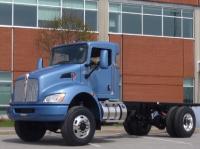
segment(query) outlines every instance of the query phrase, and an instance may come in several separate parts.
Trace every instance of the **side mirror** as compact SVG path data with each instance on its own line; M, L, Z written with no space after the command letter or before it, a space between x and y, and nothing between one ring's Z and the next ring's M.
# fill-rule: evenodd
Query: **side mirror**
M100 57L100 68L105 69L109 68L108 67L108 51L106 50L101 50Z
M42 69L43 67L43 59L41 58L39 58L37 62L37 69Z

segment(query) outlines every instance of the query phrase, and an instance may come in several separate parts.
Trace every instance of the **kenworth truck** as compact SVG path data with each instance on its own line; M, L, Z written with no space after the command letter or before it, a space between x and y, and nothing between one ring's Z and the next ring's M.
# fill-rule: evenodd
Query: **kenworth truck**
M169 101L161 102L158 98L156 102L141 102L136 99L129 99L128 102L121 99L123 91L122 81L120 74L120 68L117 63L120 52L118 45L110 42L81 42L67 45L63 45L55 47L51 50L51 59L48 67L43 67L43 63L42 59L38 59L37 70L18 77L15 83L13 96L8 112L9 117L15 122L15 130L18 137L24 141L32 142L40 140L45 134L46 130L54 132L60 132L67 145L84 145L90 142L94 136L95 130L100 130L102 125L109 123L123 123L125 131L131 135L147 135L153 125L161 130L166 128L168 134L172 137L190 137L194 132L196 125L195 115L190 106L183 103L170 103ZM122 62L127 60L123 58Z

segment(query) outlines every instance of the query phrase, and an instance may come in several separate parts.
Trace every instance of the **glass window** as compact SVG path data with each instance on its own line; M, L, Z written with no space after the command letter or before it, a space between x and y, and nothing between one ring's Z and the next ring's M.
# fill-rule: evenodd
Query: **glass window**
M38 18L38 25L41 27L48 27L52 26L50 24L51 21L55 19L60 18L60 10L59 8L45 7L39 7Z
M84 21L84 10L69 9L64 8L63 11L63 16L72 17L76 18L82 21L83 23Z
M84 7L84 0L63 0L63 6L65 7L79 9L83 9Z
M125 12L137 13L141 13L141 6L139 5L127 5L123 4L122 7L122 11Z
M60 6L60 2L62 1L59 0L40 0L38 1L40 5L49 5L56 6Z
M88 9L93 9L97 10L97 2L90 1L86 1L85 4L85 8Z
M183 85L184 89L184 102L187 103L193 103L193 94L194 82L192 78L186 78L188 79L184 79Z
M50 65L67 64L81 64L85 62L87 58L87 51L88 49L87 44L74 44L76 45L71 45L63 46L52 49L52 56L51 60Z
M12 0L0 0L0 2L12 2Z
M194 30L193 24L194 10L192 9L185 9L165 7L149 5L142 5L144 6L137 4L135 5L119 3L109 3L109 32L122 33L141 34L148 35L165 36L178 37L193 38L193 34ZM140 16L140 14L143 9L143 15Z
M120 12L121 10L121 4L117 4L111 3L109 5L109 9L112 13L113 11L116 12Z
M143 33L149 35L162 35L162 17L160 16L154 16L144 15L143 20L144 18L143 23Z
M122 15L122 20L123 18L122 24L122 28L123 26L122 31L124 33L130 33L137 34L141 34L141 25L142 27L141 22L141 17L142 19L141 15L133 14L126 14L126 13Z
M8 104L11 97L11 82L12 84L11 73L9 72L1 72L0 70L0 95L1 99L0 101L0 105Z
M14 0L15 3L20 3L33 4L37 4L37 0Z
M3 25L12 25L12 4L0 4L0 24Z
M164 8L164 15L171 16L179 16L180 18L181 14L181 9L168 8Z
M153 14L158 15L162 15L162 8L161 7L149 6L144 6L143 8L143 12L146 14Z
M164 17L163 20L164 32L164 36L168 36L181 37L181 18L168 17Z
M109 31L112 32L120 33L121 32L121 28L120 30L121 26L120 23L121 25L121 17L120 13L110 13L109 16Z
M85 23L89 28L89 29L93 31L97 31L97 12L95 11L87 11L89 10L85 11Z
M191 19L183 19L183 37L190 38L194 37L193 36L193 20Z
M193 18L193 10L183 10L182 12L182 16L185 17Z
M14 5L14 25L21 26L36 26L37 16L37 7L33 6L28 6L18 5Z

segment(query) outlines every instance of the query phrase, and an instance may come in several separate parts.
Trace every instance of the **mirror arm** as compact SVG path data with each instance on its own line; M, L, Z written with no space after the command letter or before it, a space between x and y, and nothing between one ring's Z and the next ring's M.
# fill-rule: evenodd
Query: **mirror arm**
M85 67L91 67L92 65L96 65L95 64L92 60L89 64L85 64Z

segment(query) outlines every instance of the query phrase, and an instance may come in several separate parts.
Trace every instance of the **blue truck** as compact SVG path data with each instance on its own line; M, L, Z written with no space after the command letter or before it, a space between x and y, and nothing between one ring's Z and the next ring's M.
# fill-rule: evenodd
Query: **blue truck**
M8 112L9 117L15 122L15 130L18 137L24 141L32 142L40 140L45 134L46 130L54 132L60 132L67 145L84 145L90 142L95 134L95 130L100 130L102 125L109 123L123 123L125 131L131 135L147 135L151 128L151 126L155 126L160 129L166 129L169 135L173 137L191 137L195 129L196 121L195 115L190 105L178 103L177 104L171 103L147 102L124 102L121 96L123 89L119 66L117 61L120 53L119 45L109 42L83 42L57 46L51 50L51 55L50 62L48 67L43 67L43 61L39 58L37 65L37 70L26 74L17 78L14 87L14 91Z

